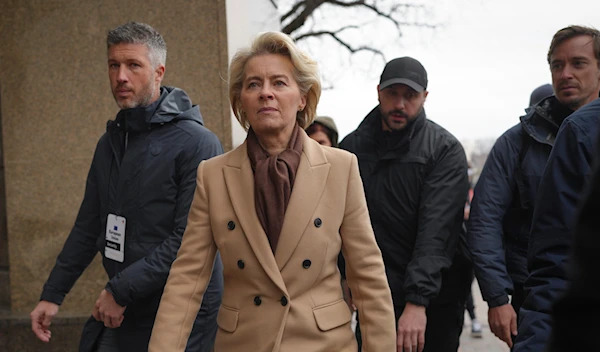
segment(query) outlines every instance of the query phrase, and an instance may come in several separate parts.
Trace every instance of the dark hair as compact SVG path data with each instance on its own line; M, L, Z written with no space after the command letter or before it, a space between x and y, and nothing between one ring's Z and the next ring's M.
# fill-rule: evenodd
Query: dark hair
M123 43L134 44L144 44L148 49L149 60L155 68L156 67L161 64L164 66L166 62L167 49L166 44L160 33L148 24L135 22L129 22L109 31L107 37L107 49L110 49L112 46Z
M324 132L327 136L331 144L333 145L335 141L334 142L333 136L333 132L331 129L324 125L318 122L314 122L305 130L308 136L310 136L315 133L320 131Z
M547 56L547 60L550 65L551 61L551 57L557 47L565 41L572 38L580 36L591 36L593 44L593 49L597 62L599 69L600 67L600 31L594 28L582 26L578 26L574 25L574 26L565 27L557 32L554 36L551 43Z

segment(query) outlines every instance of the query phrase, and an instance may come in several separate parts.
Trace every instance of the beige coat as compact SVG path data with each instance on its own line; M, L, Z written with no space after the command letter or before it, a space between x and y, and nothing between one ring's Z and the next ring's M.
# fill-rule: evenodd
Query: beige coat
M220 250L224 266L224 293L217 321L219 327L215 343L215 351L287 352L306 351L312 352L357 351L357 345L350 325L351 313L343 299L337 262L338 254L342 250L347 262L347 279L359 312L364 351L396 352L396 336L393 306L380 251L376 243L370 222L356 157L346 151L321 146L302 132L304 147L275 256L256 214L254 195L254 180L245 143L227 154L202 162L198 169L196 190L182 244L170 273L154 326L149 348L149 352L183 352L209 280L216 251Z

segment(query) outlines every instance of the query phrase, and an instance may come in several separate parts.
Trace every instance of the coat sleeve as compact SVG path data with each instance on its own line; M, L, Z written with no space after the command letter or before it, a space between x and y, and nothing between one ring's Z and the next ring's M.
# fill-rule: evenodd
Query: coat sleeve
M340 231L342 239L342 251L346 260L346 272L348 283L352 292L353 302L357 306L360 316L360 326L364 351L396 351L396 336L394 310L390 291L387 280L381 252L377 244L370 220L356 156L352 154L352 159L347 190L344 215Z
M211 272L216 254L217 248L213 238L208 209L208 203L203 176L205 163L201 163L198 169L197 178L197 184L188 219L188 225L177 258L172 266L165 288L153 328L148 351L153 352L176 351L184 352L197 313L201 304L205 290L211 277Z
M497 140L489 154L474 191L468 224L467 239L476 277L484 299L490 307L495 307L509 303L508 294L512 287L512 281L507 270L504 243L503 220L513 200L515 180L514 174L519 152L519 147L514 145L506 133Z
M467 162L463 148L456 140L440 150L430 170L426 175L422 190L419 209L417 238L411 259L407 266L404 288L406 295L406 301L417 305L428 306L431 300L437 296L441 288L442 282L442 271L447 269L451 266L463 220L464 205L468 189Z
M521 309L518 334L514 349L515 352L533 351L542 351L549 338L552 323L551 316L552 306L564 292L567 285L566 266L570 245L575 213L583 186L590 174L591 142L586 136L586 132L567 119L560 130L549 158L541 180L535 206L528 251L528 264L529 276L524 285L526 297Z
M103 234L101 227L100 210L100 202L97 185L97 174L96 170L98 155L102 153L102 138L97 147L87 178L85 192L75 223L60 253L45 285L40 299L61 305L64 298L95 256L97 252L96 242L99 236Z
M119 305L126 306L137 299L147 296L163 288L165 284L171 265L175 259L186 227L188 214L196 185L196 179L197 169L200 162L222 153L222 147L217 137L211 133L205 133L200 139L191 137L191 144L184 147L187 152L179 167L181 177L180 181L174 218L174 229L171 235L166 239L150 254L134 263L113 277L106 286L107 291L111 292Z

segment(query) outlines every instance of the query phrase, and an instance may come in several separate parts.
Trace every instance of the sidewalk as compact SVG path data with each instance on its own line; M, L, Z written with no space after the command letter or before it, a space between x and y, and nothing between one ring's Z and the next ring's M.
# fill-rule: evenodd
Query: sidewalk
M477 318L482 326L483 338L471 338L471 322L467 313L465 311L465 317L463 331L460 342L459 352L507 352L510 350L506 344L493 335L489 328L487 321L487 305L483 300L478 286L475 279L472 290L476 314Z

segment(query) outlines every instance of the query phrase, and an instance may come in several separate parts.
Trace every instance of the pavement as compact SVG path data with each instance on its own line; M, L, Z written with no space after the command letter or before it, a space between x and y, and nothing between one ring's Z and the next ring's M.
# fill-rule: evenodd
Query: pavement
M510 350L506 344L495 336L490 330L487 321L487 314L488 306L483 300L478 286L476 280L474 280L472 291L474 301L476 317L482 326L482 338L477 338L471 337L471 319L465 311L465 317L463 329L463 333L461 334L460 345L458 352L508 352Z

